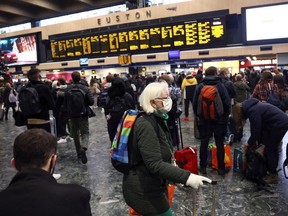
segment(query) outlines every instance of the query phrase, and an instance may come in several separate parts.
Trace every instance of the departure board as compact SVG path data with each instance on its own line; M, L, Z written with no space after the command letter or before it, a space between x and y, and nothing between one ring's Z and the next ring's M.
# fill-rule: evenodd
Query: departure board
M151 52L159 50L163 51L164 50L168 51L172 49L182 50L183 49L196 49L225 46L225 17L220 17L218 18L214 18L194 20L183 22L178 22L169 24L155 25L147 27L138 27L134 29L121 30L112 32L106 32L89 35L67 38L55 39L51 40L51 45L52 57L54 60L61 59L73 59L83 57L91 57L99 55L118 55L127 53L131 54L136 53L140 53Z

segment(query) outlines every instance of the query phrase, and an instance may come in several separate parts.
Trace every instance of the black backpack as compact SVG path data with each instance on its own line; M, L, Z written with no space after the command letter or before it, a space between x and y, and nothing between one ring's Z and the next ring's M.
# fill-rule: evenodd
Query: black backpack
M118 118L120 119L125 111L127 110L127 107L125 99L126 92L123 96L117 96L114 98L109 100L109 114L110 114L112 118Z
M267 168L266 161L264 155L264 150L265 146L264 145L260 145L256 147L249 147L249 149L247 151L246 156L247 162L246 167L244 170L244 176L245 178L258 184L259 185L264 183L262 179L265 176L267 172Z
M28 85L23 86L20 90L18 97L19 105L21 110L25 116L33 115L38 114L42 111L42 107L40 101L38 93L34 86L30 83L26 84Z
M72 88L67 91L67 95L68 101L67 108L68 116L73 118L84 117L88 116L88 110L86 104L86 92L78 86L76 85L75 84Z

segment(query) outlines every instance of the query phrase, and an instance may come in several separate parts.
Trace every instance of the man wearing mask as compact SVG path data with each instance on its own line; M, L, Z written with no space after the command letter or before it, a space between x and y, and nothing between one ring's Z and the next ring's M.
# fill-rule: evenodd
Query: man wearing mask
M13 158L11 161L12 166L18 171L6 189L0 192L0 209L1 215L17 216L21 215L38 216L61 216L65 215L84 216L92 216L89 202L90 198L90 193L87 189L75 184L58 184L56 180L52 177L52 174L56 164L57 157L56 153L57 147L57 143L56 138L46 131L42 129L31 129L24 132L17 136L14 142L13 151Z

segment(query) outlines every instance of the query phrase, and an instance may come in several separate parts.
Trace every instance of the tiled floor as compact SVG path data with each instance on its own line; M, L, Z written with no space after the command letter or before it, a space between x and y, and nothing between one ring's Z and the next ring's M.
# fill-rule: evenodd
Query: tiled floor
M90 143L88 153L88 161L87 165L83 165L77 159L73 142L69 142L64 144L59 144L58 150L59 158L55 173L61 173L62 177L58 181L61 183L66 183L75 182L87 188L91 191L91 207L94 216L120 216L128 215L128 207L125 203L122 196L121 187L122 176L111 166L109 158L109 141L106 126L106 121L99 109L96 109L97 116L90 120ZM214 180L218 180L218 184L215 188L216 215L228 215L247 216L257 215L266 216L271 215L288 216L288 179L286 180L283 175L283 170L279 171L280 180L278 184L274 185L269 188L272 193L267 192L263 190L259 191L253 183L243 180L241 175L231 170L225 177L218 176L216 171L208 168L208 176ZM0 122L0 189L5 188L9 183L15 172L10 165L10 160L12 156L12 146L14 139L24 128L16 128L11 118L7 121ZM176 188L172 208L173 212L177 216L193 215L193 189L179 186ZM212 186L209 185L197 191L194 207L195 215L211 215L212 203ZM187 122L182 121L182 128L184 144L199 147L199 141L194 139L193 132L193 124L191 120ZM247 140L248 132L248 124L245 129L245 137L241 140ZM287 135L282 142L286 145L288 139ZM241 145L241 143L233 144L233 148ZM285 152L284 144L281 152ZM281 165L283 161L283 157L281 157Z

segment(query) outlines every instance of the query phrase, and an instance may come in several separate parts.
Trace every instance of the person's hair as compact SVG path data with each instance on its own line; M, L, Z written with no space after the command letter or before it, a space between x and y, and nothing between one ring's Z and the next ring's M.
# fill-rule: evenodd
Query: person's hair
M170 86L172 83L171 77L167 74L165 74L161 76L161 79L167 82L168 85Z
M243 128L245 123L245 119L243 115L242 108L242 103L235 103L237 104L233 105L232 110L232 118L235 123L236 127L236 129Z
M217 75L217 73L218 69L216 67L212 66L208 67L205 71L205 76L210 76Z
M5 85L5 88L9 88L10 89L11 88L11 84L7 82Z
M66 85L66 80L65 79L61 77L62 78L58 78L58 83L61 85Z
M139 102L140 106L143 110L145 112L148 114L153 113L155 109L151 104L150 101L160 97L165 91L169 93L168 86L169 85L165 82L153 82L146 86L139 98Z
M237 81L241 81L243 78L241 74L237 74L235 77L236 82Z
M259 82L260 83L262 84L270 82L273 80L273 76L271 72L269 71L263 71L261 74L261 76Z
M107 77L106 75L106 81L110 83L112 83L112 82L114 78L112 75L108 75Z
M277 74L273 77L273 81L275 85L276 84L277 85L279 89L284 89L285 87L285 83L283 75L279 74Z
M219 75L220 77L224 77L228 76L229 72L228 69L224 68L223 68L219 71Z
M71 78L72 76L73 83L79 83L81 78L80 72L76 71L72 72Z
M52 154L56 154L57 146L57 141L55 137L48 132L42 129L30 129L23 132L17 136L14 142L13 149L13 154L15 161L15 166L18 171L33 168L41 168L47 164L48 160Z
M38 68L34 68L30 69L27 73L27 76L30 81L37 81L39 79L40 71Z

